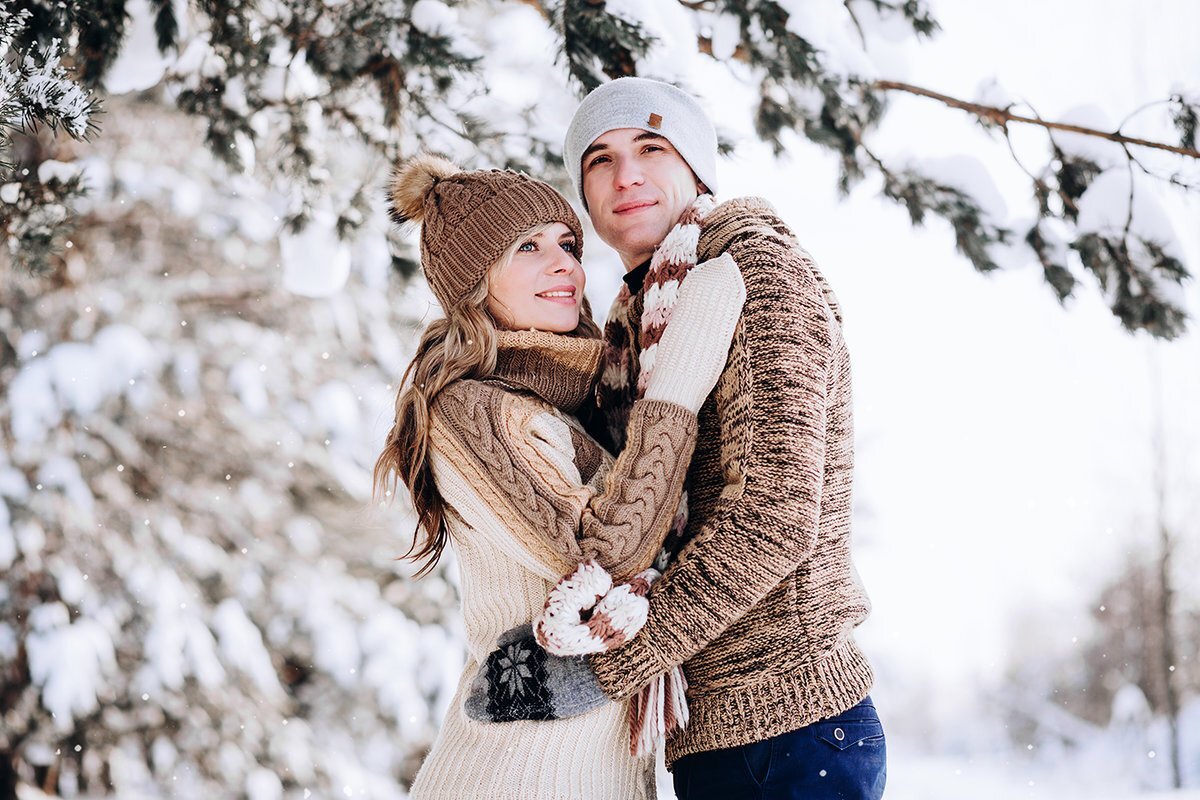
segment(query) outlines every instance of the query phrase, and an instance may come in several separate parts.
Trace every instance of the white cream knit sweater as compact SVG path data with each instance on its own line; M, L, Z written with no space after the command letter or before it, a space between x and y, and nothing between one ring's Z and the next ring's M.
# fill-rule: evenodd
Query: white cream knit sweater
M570 414L588 394L599 362L599 343L542 334L504 334L497 382L460 381L444 390L435 403L431 461L438 489L449 507L448 527L458 558L468 654L464 671L438 737L410 790L415 800L654 800L653 759L631 757L626 702L613 702L573 718L546 721L482 722L467 717L463 707L471 679L504 632L533 620L543 609L549 589L584 558L595 558L620 581L649 566L670 524L694 444L695 416L680 406L664 401L644 401L631 426L631 441L616 462L588 436Z

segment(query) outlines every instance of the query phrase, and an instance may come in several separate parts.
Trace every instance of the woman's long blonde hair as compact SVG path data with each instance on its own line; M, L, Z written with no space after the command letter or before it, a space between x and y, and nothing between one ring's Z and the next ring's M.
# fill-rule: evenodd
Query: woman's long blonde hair
M487 306L491 276L510 262L520 245L551 225L547 223L536 226L517 237L474 289L451 308L445 309L447 315L430 323L423 332L412 361L405 370L396 399L394 420L373 471L373 490L377 499L383 490L394 496L399 481L408 488L417 519L414 541L402 558L422 563L417 576L428 574L437 564L449 540L445 519L446 505L437 488L429 461L429 449L433 403L440 391L457 380L487 377L496 370L498 321ZM577 328L565 335L598 339L601 334L584 299Z

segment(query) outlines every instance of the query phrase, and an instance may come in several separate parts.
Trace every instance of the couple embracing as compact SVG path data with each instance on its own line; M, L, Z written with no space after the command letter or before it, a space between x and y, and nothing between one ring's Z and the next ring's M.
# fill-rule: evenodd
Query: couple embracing
M817 267L768 203L755 197L716 201L716 132L695 99L671 85L641 78L620 78L590 92L571 121L564 147L566 166L597 234L619 254L627 274L601 332L584 298L581 225L569 202L547 184L511 171L463 171L438 156L419 155L397 166L390 190L393 218L419 224L422 270L446 315L425 329L396 400L395 419L375 469L376 487L404 482L418 515L418 533L410 555L431 568L449 545L459 560L468 662L440 733L410 792L415 800L635 800L654 797L653 751L661 739L679 800L758 798L874 800L882 796L886 770L884 732L869 696L873 671L853 637L871 607L850 558L853 439L850 365L837 301Z

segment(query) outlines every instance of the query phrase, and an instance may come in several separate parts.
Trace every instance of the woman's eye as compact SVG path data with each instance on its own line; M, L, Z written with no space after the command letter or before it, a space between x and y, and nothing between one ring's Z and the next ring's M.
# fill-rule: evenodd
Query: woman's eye
M531 240L523 243L518 247L518 252L532 252L536 250L536 243Z
M576 242L572 241L565 241L560 243L560 247L566 252L572 253L576 252Z

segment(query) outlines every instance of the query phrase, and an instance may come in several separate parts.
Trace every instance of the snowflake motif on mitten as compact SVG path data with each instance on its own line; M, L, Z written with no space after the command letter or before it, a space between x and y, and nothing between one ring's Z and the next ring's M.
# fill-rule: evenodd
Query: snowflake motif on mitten
M522 637L504 644L489 655L485 665L487 680L487 717L493 721L500 722L520 720L546 720L555 718L548 683L545 652L537 644L532 634Z
M501 668L500 681L505 688L510 699L524 694L527 682L533 677L528 662L532 653L518 642L510 645L504 649L504 653L498 661Z

